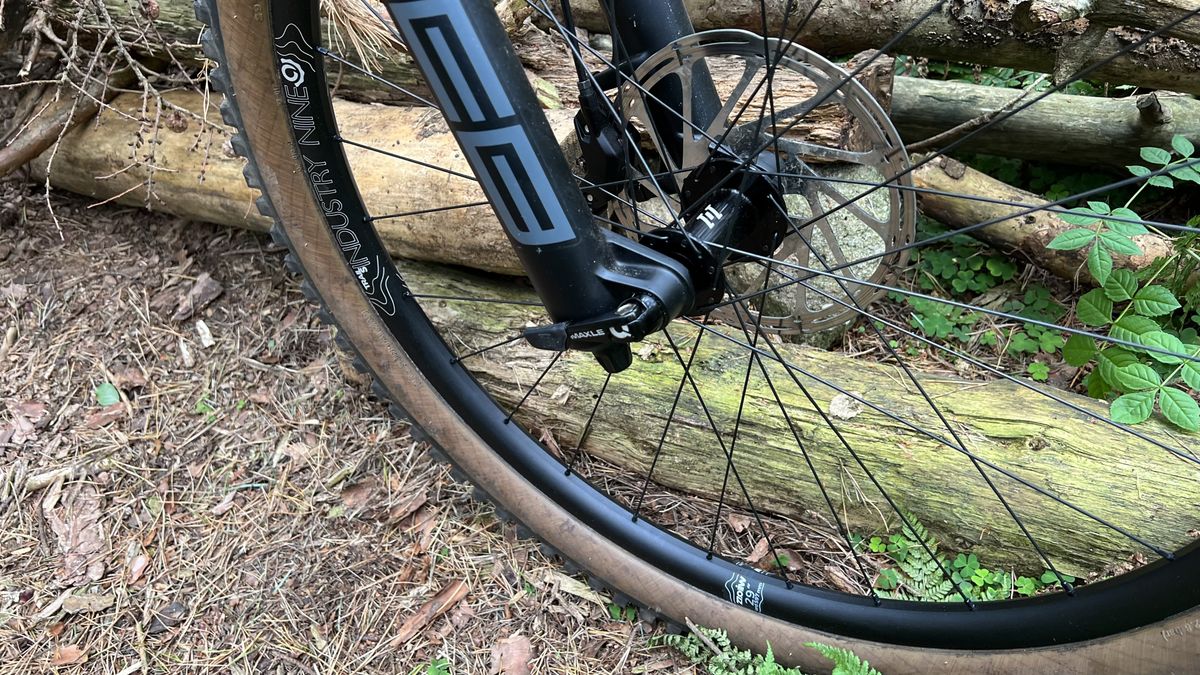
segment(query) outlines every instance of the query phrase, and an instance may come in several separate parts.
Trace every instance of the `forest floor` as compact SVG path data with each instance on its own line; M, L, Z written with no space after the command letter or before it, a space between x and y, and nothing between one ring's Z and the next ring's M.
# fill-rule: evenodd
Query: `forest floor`
M527 653L532 673L691 672L691 666L649 640L663 627L610 619L609 599L563 571L450 477L387 411L336 351L332 336L282 267L282 254L267 237L53 195L55 223L38 188L12 182L0 184L0 475L0 631L0 675L46 671L112 673L425 673L428 665L442 658L454 673L520 673Z

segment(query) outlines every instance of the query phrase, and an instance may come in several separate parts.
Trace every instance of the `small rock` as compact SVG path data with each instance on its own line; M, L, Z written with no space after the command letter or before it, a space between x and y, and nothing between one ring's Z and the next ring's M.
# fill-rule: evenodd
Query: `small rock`
M172 320L177 321L185 320L204 308L217 298L223 291L223 286L206 272L202 272L197 278L189 292L180 301Z
M173 602L153 613L146 632L151 635L155 635L160 634L181 623L187 614L187 606L179 602Z
M838 419L845 420L852 420L863 412L863 405L856 397L861 398L861 394L856 393L852 396L840 393L831 400L829 411L830 415Z
M195 324L195 328L202 346L207 349L215 346L216 342L207 324L202 320L197 320Z

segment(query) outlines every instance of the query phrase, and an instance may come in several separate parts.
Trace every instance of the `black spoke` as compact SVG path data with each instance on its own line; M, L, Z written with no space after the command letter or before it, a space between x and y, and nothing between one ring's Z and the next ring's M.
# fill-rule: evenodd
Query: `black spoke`
M673 421L687 381L687 376L703 338L703 333L698 333L686 363L680 357L680 362L683 367L683 373L680 378L665 425L652 458L650 466L633 510L633 521L638 520L643 502L662 452Z
M950 423L908 364L888 341L875 322L868 322L875 335L903 371L908 379L941 422L950 436L960 448L967 450L966 443ZM1025 524L972 453L967 452L972 464L983 480L1019 528L1038 555L1058 580L1064 591L1071 593L1072 589L1058 572L1052 562L1032 535ZM828 264L823 256L799 230L792 218L787 218L794 232L823 267L828 268ZM834 276L835 281L859 313L866 312L841 277ZM776 204L785 218L789 216L780 205Z
M474 176L442 167L420 160L395 153L349 139L338 135L334 137L336 141L373 152L437 171L474 182L478 182Z
M612 373L607 373L603 384L598 394L594 405L575 445L574 453L565 470L567 475L571 474L575 465L582 453L582 446L590 432L592 425L604 396L607 390L612 377Z
M888 182L893 182L907 176L964 144L976 136L993 127L1030 108L1053 94L1061 92L1073 83L1081 79L1121 57L1140 48L1159 36L1200 15L1200 8L1189 12L1166 25L1150 32L1104 59L1078 71L1071 77L1062 81L1030 100L997 116L946 145L896 176L892 177ZM884 188L887 184L882 184L871 190L858 196L853 200L856 202ZM842 204L825 213L822 218L844 209L846 205ZM896 150L903 153L903 147Z
M776 346L769 339L766 343L773 353L763 351L711 327L690 319L684 319L702 330L745 349L753 351L764 357L781 365L793 380L799 383L798 376L802 375L847 396L900 423L956 451L976 458L981 464L1098 523L1145 547L1166 560L1174 559L1173 554L1082 508L1069 502L1024 478L984 458L977 456L945 439L922 428L909 423L895 415L843 389L812 373L789 362L780 355ZM817 413L826 418L825 412L817 406ZM750 313L744 306L742 310Z
M466 302L472 302L492 304L499 304L538 307L543 307L542 303L538 301L514 300L498 298L486 298L432 294L412 293L409 297L416 299L422 299L443 301Z
M781 559L776 550L761 515L755 506L747 488L742 479L729 449L726 445L722 435L691 373L690 367L686 367L684 373L684 377L690 385L704 414L715 439L718 443L727 461L727 466L732 472L734 478L740 489L750 511L764 537L767 541L772 560L780 571L787 587L791 588L792 584L787 574L786 567L777 564ZM683 363L682 355L668 330L664 328L663 333L680 363ZM697 346L701 335L697 334Z
M510 423L513 417L539 386L545 377L561 358L565 352L555 352L554 356L540 374L532 385L505 418L504 423L506 424Z
M1066 333L1090 338L1097 341L1145 352L1156 353L1185 361L1200 362L1200 356L1174 352L1161 348L1080 329L1060 325L988 308L930 295L907 289L836 274L837 270L849 266L843 264L825 271L794 263L776 260L772 258L730 248L730 250L762 262L770 261L777 265L803 272L808 276L779 284L766 291L754 291L713 305L710 310L732 305L810 280L815 277L831 278L857 285L939 303L973 312Z
M1101 415L1034 384L1027 380L1005 372L999 368L959 350L953 348L912 331L904 326L879 315L856 307L828 292L807 282L799 282L807 289L845 308L856 312L869 321L878 322L912 339L917 340L949 355L958 358L1049 399L1089 418L1120 430L1185 460L1200 464L1200 457L1181 449L1173 448L1131 427L1114 421L1108 417ZM777 271L773 273L788 276Z
M746 389L749 381L749 368L756 363L771 392L774 400L787 425L824 500L837 529L851 553L870 595L878 602L878 596L874 590L871 578L852 539L849 529L843 525L823 480L821 479L796 426L787 410L769 373L758 354L751 352L740 405L744 405ZM726 468L717 515L708 549L708 556L711 558L716 536L716 529L720 516L720 507L726 492L738 430L736 425L730 448L730 461ZM761 333L761 321L762 317L760 313L755 323L752 346L757 346L757 341ZM748 334L744 320L740 313L734 313L744 335ZM739 406L738 423L741 421L742 408ZM731 293L731 289L726 285L726 292Z
M455 357L450 360L451 364L456 364L468 358L481 355L490 351L500 348L518 341L524 339L523 335L519 334L515 336L489 346L476 350L464 355Z
M408 96L425 106L435 109L439 109L436 104L404 87L384 78L353 62L323 47L317 47L317 52L340 63L373 80Z
M390 219L397 219L463 209L477 207L488 206L490 202L484 201L478 201L476 202L466 203L440 207L434 207L423 209L370 217L367 220L371 222Z

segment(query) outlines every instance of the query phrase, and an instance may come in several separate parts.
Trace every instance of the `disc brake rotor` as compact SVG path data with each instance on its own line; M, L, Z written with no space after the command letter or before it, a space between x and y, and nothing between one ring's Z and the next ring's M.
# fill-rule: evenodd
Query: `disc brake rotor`
M731 265L726 272L734 293L752 295L753 300L719 309L713 316L744 310L743 320L760 321L764 331L785 335L820 332L847 324L883 292L848 280L862 280L881 285L908 260L906 252L881 254L913 242L917 210L906 151L880 102L844 69L800 45L736 30L702 32L677 41L647 59L635 73L636 86L628 81L620 90L620 102L629 121L642 132L644 161L631 160L632 183L611 204L609 218L640 232L673 225L683 206L676 189L711 156L718 140L725 151L745 160L765 151L773 152L788 215L793 227L771 257L779 264L759 260ZM651 99L644 93L673 83L682 91L682 154L677 162L649 122ZM708 66L722 105L713 119L699 119L691 104L694 76L699 65ZM844 279L829 277L827 269Z

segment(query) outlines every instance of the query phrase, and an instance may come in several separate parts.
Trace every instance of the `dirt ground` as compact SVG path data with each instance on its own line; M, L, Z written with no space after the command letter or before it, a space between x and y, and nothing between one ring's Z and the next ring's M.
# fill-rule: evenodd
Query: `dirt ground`
M607 599L556 566L436 464L339 360L331 335L282 268L282 254L261 236L55 195L55 225L37 188L11 182L0 186L0 636L0 675L50 671L90 673L424 673L433 659L446 659L454 673L528 672L501 666L521 662L528 648L533 673L691 672L666 649L647 646L652 627L610 619Z

